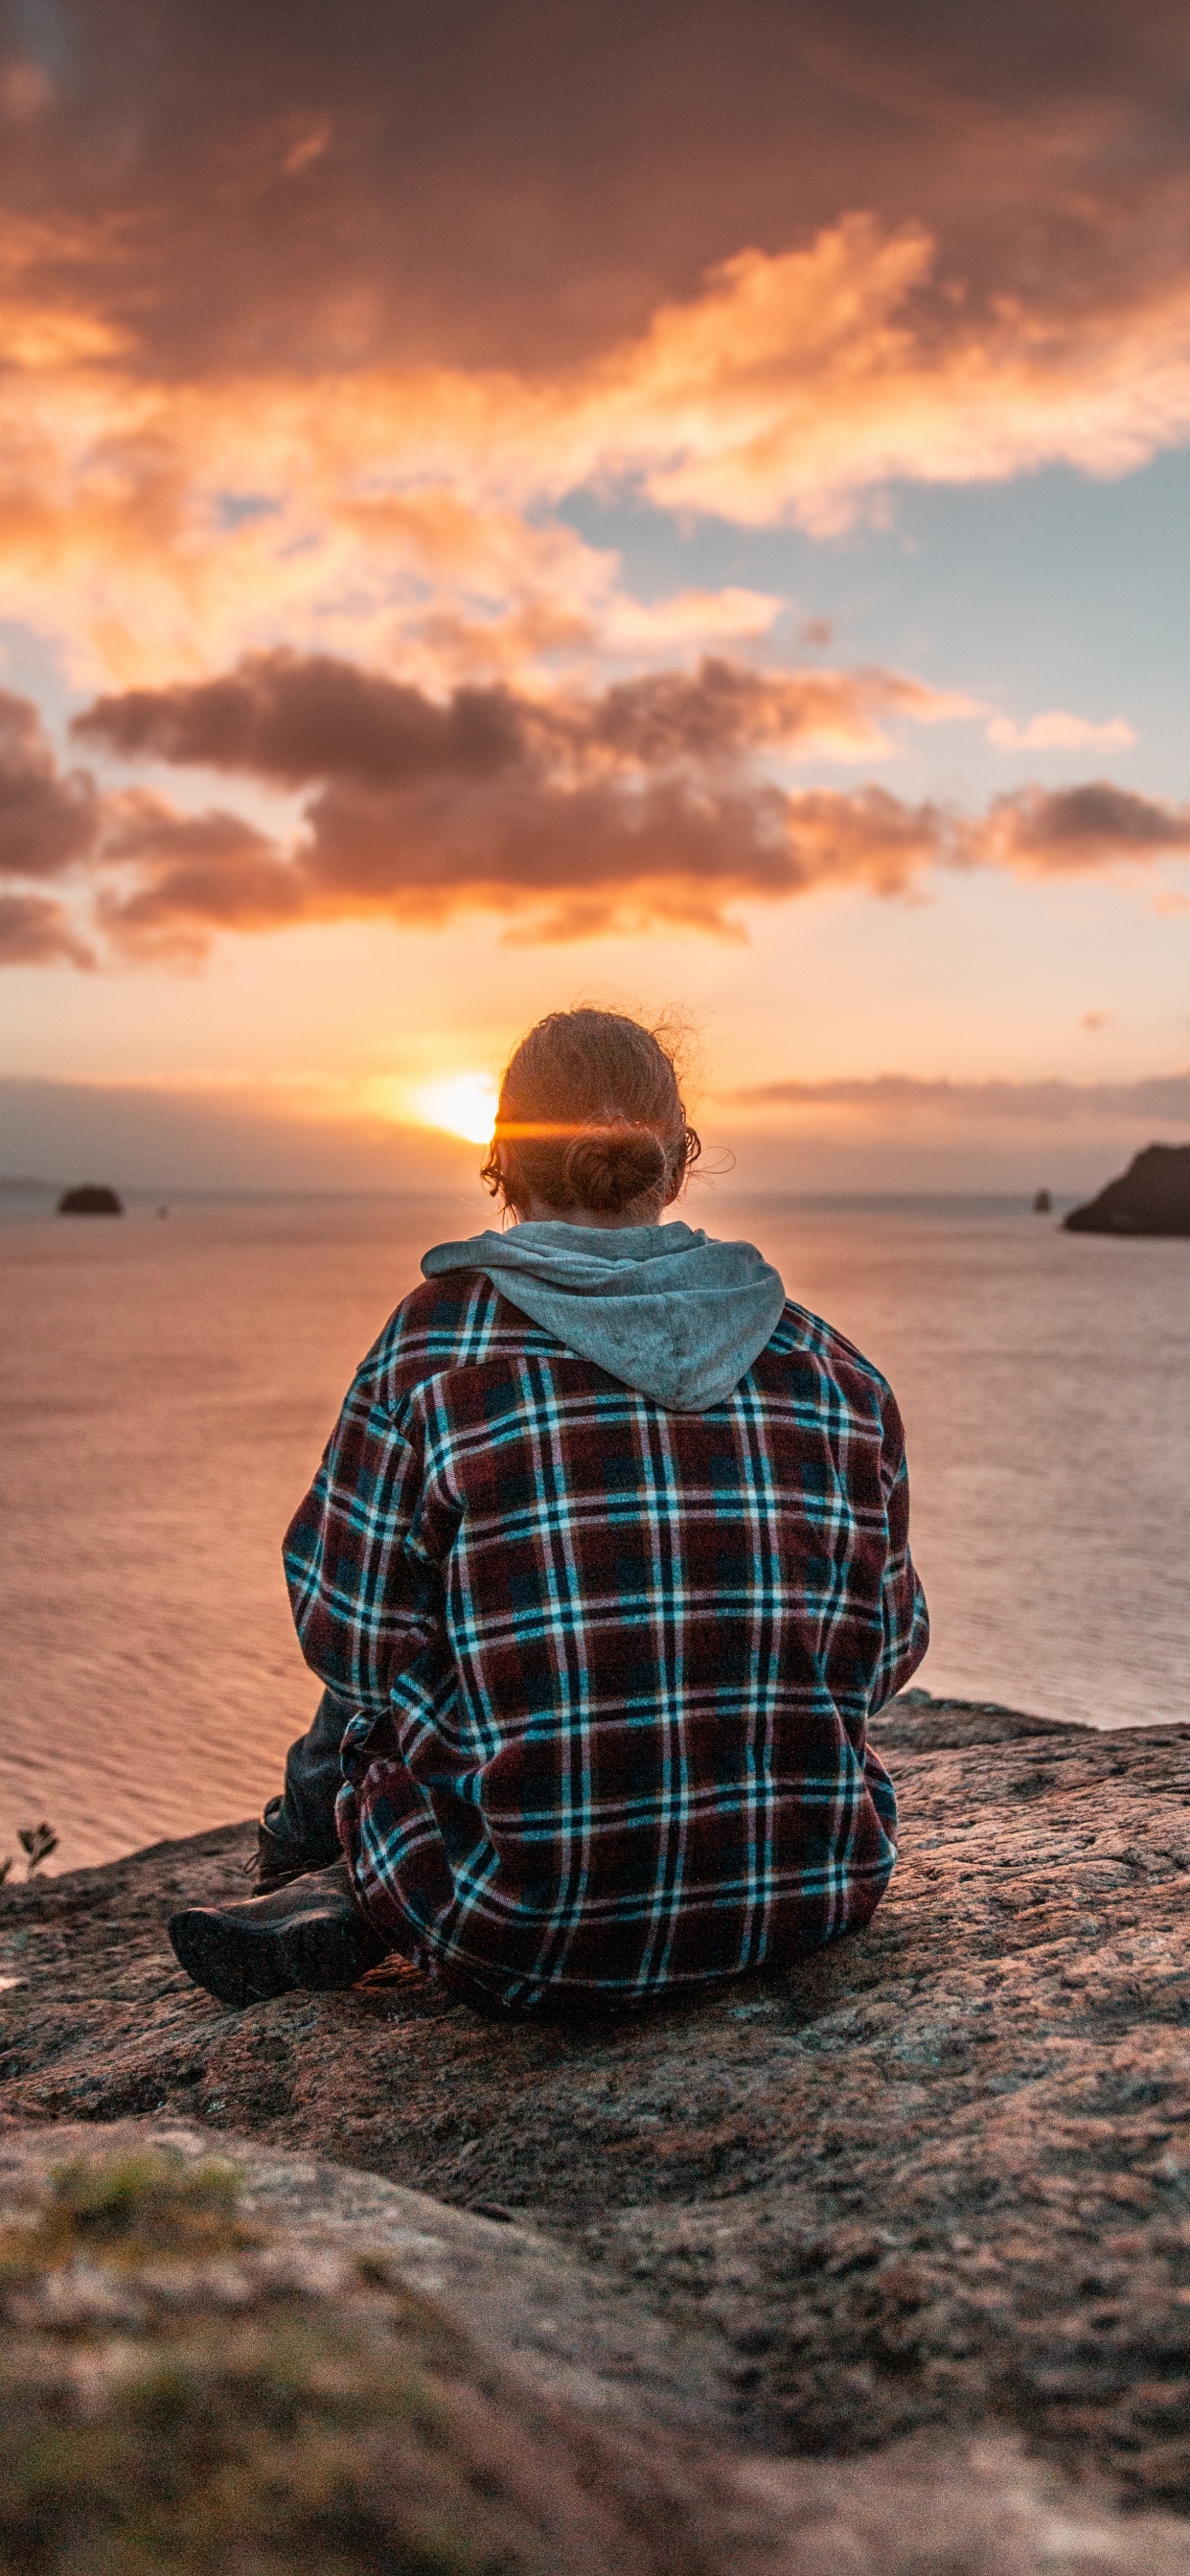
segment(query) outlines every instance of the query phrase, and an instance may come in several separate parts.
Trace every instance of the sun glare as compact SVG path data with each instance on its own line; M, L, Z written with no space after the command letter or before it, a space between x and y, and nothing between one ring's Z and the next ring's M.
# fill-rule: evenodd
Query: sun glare
M482 1073L461 1073L420 1088L415 1095L417 1114L425 1124L477 1143L486 1143L492 1135L498 1099L498 1085L490 1075Z

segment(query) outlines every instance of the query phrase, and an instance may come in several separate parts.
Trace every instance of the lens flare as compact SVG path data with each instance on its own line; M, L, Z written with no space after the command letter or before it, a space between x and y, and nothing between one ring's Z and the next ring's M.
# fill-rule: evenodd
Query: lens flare
M454 1075L420 1088L414 1095L416 1114L422 1123L477 1143L486 1143L492 1135L498 1100L498 1087L493 1077L485 1073L470 1072Z

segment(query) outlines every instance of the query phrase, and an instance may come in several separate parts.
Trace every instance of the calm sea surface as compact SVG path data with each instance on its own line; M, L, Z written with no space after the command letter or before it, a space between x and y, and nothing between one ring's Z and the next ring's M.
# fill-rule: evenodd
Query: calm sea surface
M174 1203L167 1222L136 1206L123 1221L60 1220L10 1199L0 1231L0 1588L3 1713L0 1725L0 1857L15 1846L15 1828L47 1816L61 1833L60 1868L251 1813L274 1788L287 1740L308 1721L317 1693L294 1642L280 1569L280 1536L313 1471L353 1367L417 1272L422 1249L485 1221L478 1198ZM1073 1237L1011 1202L836 1203L732 1199L704 1190L690 1212L714 1234L751 1236L780 1267L790 1293L840 1326L892 1377L908 1426L916 1553L931 1601L935 1640L921 1678L930 1687L1106 1725L1190 1718L1190 1243Z

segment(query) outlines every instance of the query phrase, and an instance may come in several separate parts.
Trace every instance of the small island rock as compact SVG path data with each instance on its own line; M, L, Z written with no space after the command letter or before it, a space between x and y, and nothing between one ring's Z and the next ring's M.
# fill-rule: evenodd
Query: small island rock
M125 1212L121 1199L113 1189L105 1185L84 1185L67 1190L58 1201L57 1213L75 1215L121 1215Z
M1174 1237L1190 1237L1190 1146L1152 1144L1137 1155L1125 1173L1107 1184L1095 1199L1070 1211L1062 1221L1067 1231Z

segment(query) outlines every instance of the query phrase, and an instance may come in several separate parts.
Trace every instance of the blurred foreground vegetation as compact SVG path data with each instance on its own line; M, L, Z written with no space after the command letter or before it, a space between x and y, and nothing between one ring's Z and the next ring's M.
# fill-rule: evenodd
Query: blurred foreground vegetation
M0 2301L6 2314L0 2354L0 2566L43 2576L319 2576L506 2576L599 2566L604 2543L574 2527L576 2498L541 2468L542 2444L492 2372L443 2313L392 2280L385 2258L312 2251L263 2235L243 2213L236 2170L158 2153L77 2162L58 2171L40 2207L12 2212L0 2235Z

